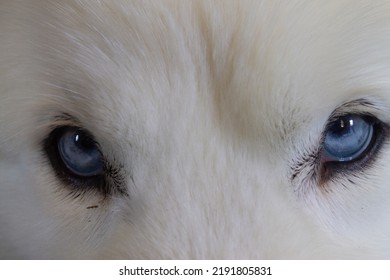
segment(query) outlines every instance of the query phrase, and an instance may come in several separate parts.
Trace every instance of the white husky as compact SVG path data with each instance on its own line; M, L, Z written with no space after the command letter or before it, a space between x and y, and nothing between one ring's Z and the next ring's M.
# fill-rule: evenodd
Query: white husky
M390 4L389 0L195 1L54 1L33 0L29 1L1 1L0 10L0 258L269 258L390 258Z

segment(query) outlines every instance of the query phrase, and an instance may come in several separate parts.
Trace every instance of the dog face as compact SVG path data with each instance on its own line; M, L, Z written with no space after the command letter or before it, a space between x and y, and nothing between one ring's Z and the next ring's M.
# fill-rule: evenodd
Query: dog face
M390 150L389 146L390 74L390 4L387 0L365 1L157 1L37 1L0 3L0 199L0 258L340 258L390 258Z

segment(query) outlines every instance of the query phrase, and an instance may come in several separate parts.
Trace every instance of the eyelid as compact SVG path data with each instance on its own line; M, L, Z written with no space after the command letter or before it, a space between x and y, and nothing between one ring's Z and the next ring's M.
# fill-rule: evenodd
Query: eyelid
M325 128L327 128L329 124L333 123L335 121L339 118L351 114L362 115L379 119L385 114L384 109L375 102L365 98L362 98L354 100L345 102L336 108L330 115L326 123Z
M83 128L84 127L80 121L69 114L63 113L54 117L51 121L49 125L49 127L52 131L53 130L59 127L63 127L67 126ZM82 129L83 131L87 131L86 129Z

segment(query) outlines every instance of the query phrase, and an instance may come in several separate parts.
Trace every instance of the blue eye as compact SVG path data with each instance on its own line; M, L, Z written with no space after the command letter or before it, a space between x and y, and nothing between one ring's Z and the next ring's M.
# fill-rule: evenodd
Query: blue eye
M61 160L70 173L77 176L84 177L89 177L101 174L103 170L102 156L96 144L86 132L75 127L64 127L57 137L57 147L60 160Z
M341 162L351 161L358 158L363 155L370 146L374 137L374 122L369 118L353 114L340 117L336 120L328 125L325 135L323 147L325 153L326 161Z

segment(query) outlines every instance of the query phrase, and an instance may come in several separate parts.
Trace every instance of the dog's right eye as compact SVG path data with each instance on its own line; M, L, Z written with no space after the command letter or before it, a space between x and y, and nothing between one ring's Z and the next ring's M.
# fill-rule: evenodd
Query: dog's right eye
M85 131L72 127L64 128L56 139L58 152L60 158L69 172L76 176L87 177L95 176L102 173L103 169L102 156L94 140Z
M96 189L106 194L108 190L105 178L104 160L98 145L90 133L78 127L72 126L63 126L54 129L47 138L44 143L44 149L51 164L58 178L68 185L76 189Z

